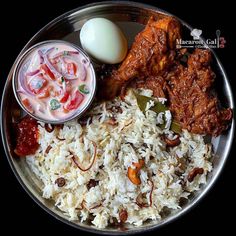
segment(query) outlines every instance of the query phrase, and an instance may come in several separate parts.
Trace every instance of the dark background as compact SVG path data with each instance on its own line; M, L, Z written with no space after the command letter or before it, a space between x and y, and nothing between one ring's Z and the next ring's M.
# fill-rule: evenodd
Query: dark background
M67 11L93 1L75 0L48 1L21 1L17 4L11 1L0 3L1 21L1 46L0 83L1 93L9 71L15 59L23 47L27 42L37 31L54 18ZM226 233L229 232L234 232L235 195L233 193L235 186L235 167L234 154L232 150L223 172L214 187L210 192L200 203L200 204L178 220L158 230L153 232L153 234L164 235L171 233L187 235L195 233L200 234L208 233L215 234L222 230ZM42 234L51 231L55 234L60 234L64 235L72 233L81 235L83 232L70 227L56 220L41 209L25 192L15 178L6 159L3 148L1 147L0 164L1 196L1 225L0 232L14 233L16 229L18 234L34 233L33 229ZM165 0L153 1L146 0L141 2L149 3L172 13L184 20L194 27L202 29L204 38L215 38L215 32L218 28L227 41L225 49L216 49L216 52L224 66L232 86L235 79L235 59L234 57L236 44L234 19L235 15L232 1L223 1L218 3L215 1L170 1ZM229 215L233 213L232 217Z

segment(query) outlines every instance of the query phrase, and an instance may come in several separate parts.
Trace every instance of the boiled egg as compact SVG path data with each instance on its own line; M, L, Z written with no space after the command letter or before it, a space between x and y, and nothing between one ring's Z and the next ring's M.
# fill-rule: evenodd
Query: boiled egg
M80 33L80 39L83 49L91 56L101 62L109 64L114 64L119 63L126 57L128 47L126 38L120 28L110 20L103 18L94 18L87 21L83 26Z

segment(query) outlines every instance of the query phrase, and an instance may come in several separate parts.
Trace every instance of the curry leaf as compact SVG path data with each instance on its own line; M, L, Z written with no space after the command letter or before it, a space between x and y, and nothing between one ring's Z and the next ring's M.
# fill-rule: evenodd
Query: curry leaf
M157 113L164 112L168 110L168 109L169 108L160 102L156 100L158 99L153 98L138 94L139 93L134 93L137 100L137 103L139 107L142 112L145 112L146 107L148 102L153 101L154 101L155 105L149 109ZM181 133L181 127L179 123L176 121L174 120L173 119L170 127L170 131L171 130L176 133ZM165 128L166 122L166 120L164 123L159 125L160 128L163 129Z
M135 98L136 96L137 102L139 107L142 112L145 112L146 106L148 102L153 101L154 101L155 105L152 107L150 109L157 113L164 112L169 109L165 106L165 105L153 98L138 94L139 93L135 93Z

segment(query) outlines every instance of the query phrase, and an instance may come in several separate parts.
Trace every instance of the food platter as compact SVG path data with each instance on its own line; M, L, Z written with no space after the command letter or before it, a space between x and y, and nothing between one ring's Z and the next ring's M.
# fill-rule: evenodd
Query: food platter
M41 183L37 178L32 175L23 158L15 158L13 151L15 142L12 132L12 123L22 115L22 111L14 98L12 87L12 77L15 66L14 64L7 79L3 95L1 110L1 120L2 138L9 163L18 180L30 196L45 210L56 218L74 227L96 233L111 234L130 234L155 229L177 218L194 206L208 191L212 187L220 173L224 165L229 154L233 138L234 128L234 120L227 132L216 138L212 139L215 155L213 161L214 170L208 175L207 184L201 187L201 191L197 192L183 207L182 209L174 211L159 222L153 221L146 222L143 226L136 227L130 226L125 230L110 227L101 230L94 227L89 224L71 221L56 208L53 203L41 197L40 188ZM158 16L162 14L170 14L158 9L147 5L129 2L103 2L85 6L81 8L75 9L55 19L38 32L27 44L20 54L19 57L31 46L41 41L47 40L58 39L67 41L78 44L79 40L79 33L82 26L86 20L96 17L103 17L111 20L120 26L127 38L130 46L133 41L136 34L143 29L149 18L152 15ZM222 89L217 91L224 106L234 108L232 92L222 65L214 53L214 69L217 75L217 87ZM191 27L184 22L180 20L183 25L183 31L190 32Z

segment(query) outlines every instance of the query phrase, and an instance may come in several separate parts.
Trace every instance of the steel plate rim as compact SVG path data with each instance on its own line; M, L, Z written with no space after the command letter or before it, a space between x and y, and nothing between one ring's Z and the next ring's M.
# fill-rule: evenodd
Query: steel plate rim
M8 75L4 88L2 96L1 107L1 135L6 156L12 170L17 179L23 188L31 198L35 202L43 209L52 216L58 220L77 229L79 229L88 232L106 235L130 235L134 234L147 232L152 231L167 225L172 222L178 219L184 215L196 206L199 202L203 200L204 198L215 184L220 176L228 158L232 147L233 139L235 132L235 121L233 116L229 136L229 140L227 140L227 147L226 152L220 165L217 171L212 178L210 182L202 192L187 206L182 210L162 222L158 224L151 226L147 226L146 228L136 229L134 228L128 231L108 231L104 229L98 229L90 227L81 226L66 219L58 215L51 210L38 200L34 195L28 188L23 181L15 168L10 153L8 152L6 138L4 135L6 133L2 117L4 112L3 106L5 102L4 96L7 90L9 77L11 77L16 62L21 55L37 37L42 32L46 30L50 26L51 26L64 18L69 17L77 12L87 8L110 5L119 5L123 4L126 6L134 6L145 8L160 13L173 16L177 18L184 25L191 30L193 28L183 20L168 12L164 10L154 6L148 4L140 3L132 1L127 2L125 1L103 1L85 5L71 10L64 13L52 20L33 35L20 52L12 66ZM222 73L226 83L227 91L229 91L230 97L229 95L228 99L230 103L229 105L234 111L234 100L232 91L228 77L222 64L215 52L211 50Z

